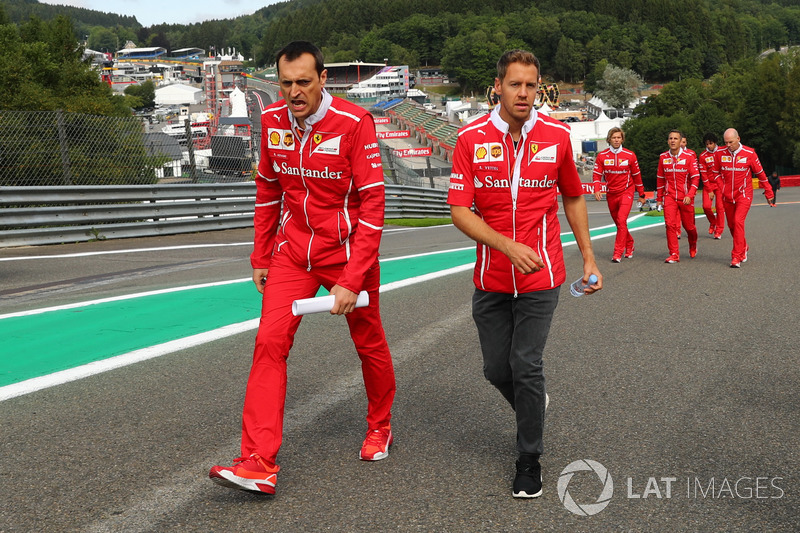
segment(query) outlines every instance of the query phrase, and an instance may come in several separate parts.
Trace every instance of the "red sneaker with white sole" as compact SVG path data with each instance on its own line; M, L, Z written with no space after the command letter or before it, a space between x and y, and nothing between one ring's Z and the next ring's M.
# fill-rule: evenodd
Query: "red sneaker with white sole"
M274 494L279 469L278 465L271 465L257 454L253 453L248 457L235 458L233 467L213 466L209 473L209 478L216 483L223 486L247 491Z
M393 437L391 427L387 425L381 428L368 431L359 454L359 459L367 461L376 461L388 457L389 449L393 442Z

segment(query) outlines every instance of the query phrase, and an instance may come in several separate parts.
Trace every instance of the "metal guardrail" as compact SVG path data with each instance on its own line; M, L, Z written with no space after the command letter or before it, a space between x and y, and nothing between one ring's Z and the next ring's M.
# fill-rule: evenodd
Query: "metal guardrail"
M48 187L0 187L0 247L82 242L118 238L153 236L216 230L252 227L256 187L254 182L224 184L188 184ZM386 185L386 218L449 217L449 209L446 204L446 191L406 186Z
M386 184L386 197L385 218L445 218L450 216L449 206L446 204L447 194L446 190L416 187L394 185Z

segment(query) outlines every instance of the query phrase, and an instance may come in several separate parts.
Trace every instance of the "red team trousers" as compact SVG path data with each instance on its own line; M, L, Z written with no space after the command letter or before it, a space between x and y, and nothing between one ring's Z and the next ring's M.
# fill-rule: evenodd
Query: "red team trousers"
M697 243L698 235L696 230L694 204L685 205L671 196L667 196L664 201L664 215L668 248L670 254L679 255L679 245L677 236L681 229L681 222L687 232L690 249L694 249Z
M632 187L627 191L615 194L609 193L606 195L608 207L612 218L617 228L613 257L621 257L627 249L632 254L634 246L634 241L627 227L627 219L630 214L633 201L633 189Z
M725 222L725 211L721 191L717 190L714 194L713 206L708 190L705 186L702 192L702 207L710 225L715 227L715 234L722 234ZM716 212L711 208L715 206Z
M733 241L733 247L731 255L732 261L736 261L741 262L746 258L747 246L745 235L745 221L753 200L742 195L736 202L724 200L724 209Z
M262 311L245 398L243 413L241 453L244 458L255 452L273 465L281 445L287 380L287 358L302 317L296 317L291 313L292 300L313 297L321 285L330 290L336 283L345 265L317 267L310 270L291 261L286 254L278 252L273 256L263 294ZM395 389L394 371L379 312L379 296L380 274L378 261L366 273L364 287L369 295L369 306L356 309L345 316L362 366L362 373L368 401L367 429L375 429L389 424Z

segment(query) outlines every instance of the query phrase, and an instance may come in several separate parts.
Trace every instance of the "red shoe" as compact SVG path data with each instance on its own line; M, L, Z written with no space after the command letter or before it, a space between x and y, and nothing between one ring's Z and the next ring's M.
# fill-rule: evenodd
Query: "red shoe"
M744 257L741 262L743 262L741 263L747 262L748 258L749 245L748 247L747 245L744 255Z
M367 461L376 461L388 457L389 449L393 442L393 437L390 425L380 428L368 431L359 454L359 459Z
M695 248L691 248L689 252L690 258L695 258L697 254L697 249Z
M721 232L719 233L715 233L714 235L714 239L719 240L722 238L722 234Z
M741 266L741 262L735 260L731 262L730 267L731 268L740 268Z
M632 248L629 250L626 249L625 254L624 252L624 257L629 259L633 257L634 247L630 247Z
M268 463L257 454L253 453L248 457L235 458L233 467L213 466L209 473L209 478L217 484L230 488L269 494L275 494L275 488L279 467Z
M621 257L617 255L614 255L611 260L614 263L620 263L621 261Z
M680 262L679 257L677 254L671 254L665 261L665 263L673 264L676 263Z
M708 232L709 235L713 235L715 231L715 226L710 224Z

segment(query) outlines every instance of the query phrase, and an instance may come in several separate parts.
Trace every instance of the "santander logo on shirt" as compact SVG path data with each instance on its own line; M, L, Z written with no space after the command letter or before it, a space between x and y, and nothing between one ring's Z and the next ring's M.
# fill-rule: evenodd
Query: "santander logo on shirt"
M503 188L510 189L511 185L511 180L507 178L496 178L487 175L481 180L476 177L475 180L475 184L476 188L480 188L484 187L489 188ZM519 178L519 188L552 188L556 183L556 179L548 179L546 175L541 179Z
M280 172L286 175L295 176L300 176L306 178L337 179L342 179L342 171L331 171L329 167L325 166L323 170L316 169L292 167L286 162L282 162L279 169L275 161L273 164L273 168L276 172Z

